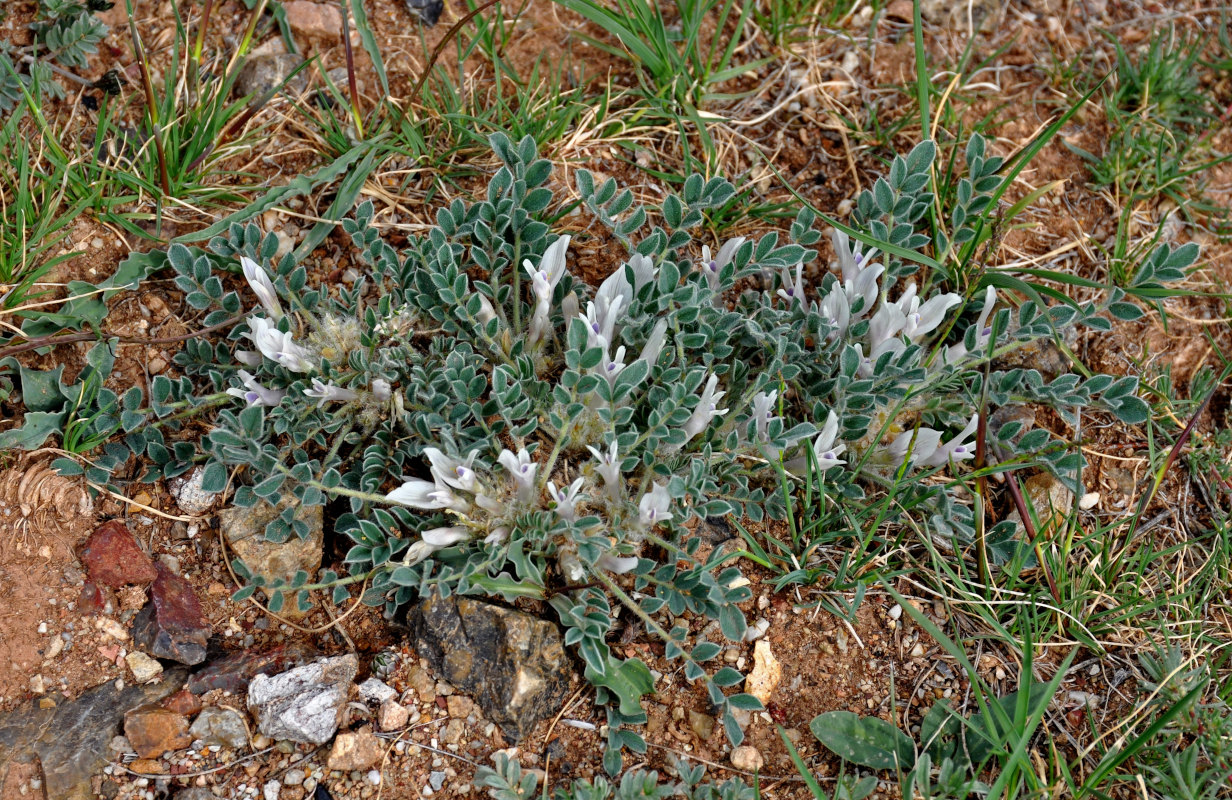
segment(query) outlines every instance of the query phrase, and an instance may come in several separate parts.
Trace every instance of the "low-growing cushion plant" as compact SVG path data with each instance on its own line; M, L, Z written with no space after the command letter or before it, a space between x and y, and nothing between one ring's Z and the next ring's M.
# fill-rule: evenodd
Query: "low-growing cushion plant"
M970 297L940 292L923 297L904 266L937 244L922 232L934 146L926 141L901 158L858 202L860 230L833 233L834 265L821 269L816 214L802 208L787 232L734 239L714 248L696 241L708 214L735 194L727 180L692 176L651 215L614 183L576 171L583 208L628 254L598 288L582 283L548 183L551 171L529 137L516 144L498 133L490 143L502 163L479 202L455 201L437 212L437 225L398 251L373 228L373 207L366 203L342 226L355 245L356 279L351 285L313 286L292 252L275 262L275 234L236 224L205 251L174 244L161 258L206 325L230 331L221 342L195 338L176 358L182 378L155 377L146 408L139 387L125 394L116 410L124 441L106 444L87 469L99 481L134 452L148 457L150 481L203 465L206 490L235 486L233 503L247 508L294 498L265 530L272 542L308 533L295 508L330 503L334 530L351 540L344 577L327 570L315 584L302 572L289 584L273 584L235 564L248 584L238 597L264 590L274 611L288 599L307 608L310 590L332 590L338 600L356 583L389 614L429 592L540 599L552 609L608 712L607 770L619 771L622 745L643 751L646 743L625 725L645 721L639 698L654 689L651 671L639 659L619 657L606 643L616 614L631 614L666 643L666 658L682 660L687 679L703 682L733 744L743 737L733 711L761 707L753 696L730 692L744 677L731 667L710 667L722 647L690 632L689 617L711 618L725 637L739 641L747 626L739 604L752 597L737 565L702 546L699 523L728 515L754 523L787 513L780 479L816 481L840 508L856 509L891 491L900 500L884 525L910 517L965 544L976 530L963 478L974 463L981 410L1017 402L1044 402L1064 411L1095 404L1132 423L1148 414L1133 377L1063 375L1047 382L1037 370L996 366L1006 353L1072 324L1105 329L1125 295L1113 292L1102 305L1008 303L974 280ZM1016 466L1034 462L1069 481L1082 456L1044 431L1005 425L997 444ZM1149 262L1153 279L1180 276L1197 249L1162 247ZM219 409L200 447L175 432L186 416ZM223 270L244 274L241 291L226 290Z

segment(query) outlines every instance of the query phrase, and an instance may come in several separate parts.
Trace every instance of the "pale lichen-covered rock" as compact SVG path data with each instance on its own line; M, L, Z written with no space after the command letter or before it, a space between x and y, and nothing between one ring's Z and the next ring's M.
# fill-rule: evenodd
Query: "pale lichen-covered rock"
M355 654L322 659L274 676L256 675L248 686L248 707L257 720L259 731L267 737L319 745L328 742L337 730L350 688L359 667Z

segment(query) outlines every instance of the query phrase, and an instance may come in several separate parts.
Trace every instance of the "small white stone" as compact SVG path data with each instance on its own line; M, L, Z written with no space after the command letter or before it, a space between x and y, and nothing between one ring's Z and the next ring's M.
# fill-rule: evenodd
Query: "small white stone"
M891 620L898 620L901 616L903 610L900 604L896 604L890 608L888 612L888 615Z
M158 677L163 671L162 665L155 659L138 650L128 654L125 659L134 677L135 682L139 684L146 683Z
M122 642L128 638L128 633L120 623L114 619L107 617L99 617L97 621L97 626L107 635Z
M37 632L40 634L46 634L48 631L48 626L46 622L43 622L38 625Z
M757 772L764 764L764 759L761 753L755 748L751 746L746 745L735 748L732 752L730 760L732 764L736 769L748 772Z
M374 769L369 771L366 775L366 779L368 783L374 786L381 784L381 773L377 770Z
M373 677L371 677L358 685L358 691L361 698L366 701L373 704L378 705L396 696L398 692L382 681Z
M1100 502L1101 496L1100 492L1090 492L1083 495L1080 499L1078 505L1081 510L1088 510L1094 507Z
M264 800L279 800L279 797L282 785L278 780L269 780L263 787L262 792Z

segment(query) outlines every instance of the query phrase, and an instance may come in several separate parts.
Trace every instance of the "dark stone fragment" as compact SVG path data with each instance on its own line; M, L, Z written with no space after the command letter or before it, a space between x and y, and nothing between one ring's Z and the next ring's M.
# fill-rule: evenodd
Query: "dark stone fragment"
M92 800L91 780L108 762L110 741L117 735L125 712L134 707L161 699L179 689L185 678L185 670L169 670L160 683L142 685L128 685L119 691L112 680L83 694L75 700L59 700L53 708L42 708L35 701L0 716L0 786L14 762L28 762L36 758L41 762L46 797L58 800Z
M409 12L420 19L426 27L432 27L437 23L443 10L444 4L443 0L405 0Z
M459 596L442 599L436 593L419 602L410 617L416 649L438 676L475 700L487 718L500 725L504 733L516 741L528 734L538 720L553 716L566 698L572 668L557 626L531 615Z
M232 653L212 662L192 675L187 682L187 690L195 694L202 694L213 689L221 689L235 693L244 692L252 678L258 674L274 675L295 666L306 663L317 655L310 647L297 643L276 646L266 650L245 650Z
M117 520L110 520L95 530L79 553L80 561L87 568L91 582L109 587L117 588L130 584L144 585L156 579L152 560L140 547L127 527Z
M249 59L237 76L232 92L236 98L251 96L253 103L264 103L280 89L289 97L297 97L307 90L309 73L305 70L296 71L304 61L304 57L291 53L280 53L255 56Z
M156 566L157 575L150 589L151 601L134 617L132 635L136 644L150 655L190 665L201 663L205 658L210 629L199 601L191 587L182 577L176 575L160 562Z

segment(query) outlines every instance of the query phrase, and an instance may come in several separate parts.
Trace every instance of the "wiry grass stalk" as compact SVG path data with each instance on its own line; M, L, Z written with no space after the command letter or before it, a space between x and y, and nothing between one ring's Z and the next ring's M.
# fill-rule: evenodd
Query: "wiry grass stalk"
M160 175L160 183L164 198L171 196L171 190L159 112L148 61L136 23L134 11L134 0L126 0L126 7L129 29L135 56L139 65L142 77L147 112L150 118Z
M359 97L353 51L350 36L349 10L347 6L346 0L339 0L341 9L343 28L343 39L352 117L356 130L357 139L363 140L363 120L359 105Z

